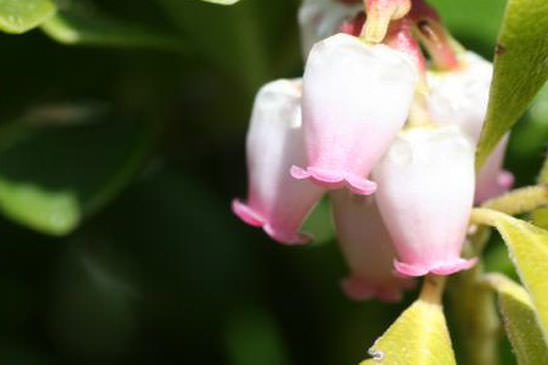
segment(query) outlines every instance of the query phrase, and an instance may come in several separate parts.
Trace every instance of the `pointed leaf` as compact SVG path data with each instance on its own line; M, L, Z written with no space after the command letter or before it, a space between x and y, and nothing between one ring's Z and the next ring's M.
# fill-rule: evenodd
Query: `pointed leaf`
M543 334L537 322L534 306L528 293L523 287L502 275L495 274L487 275L487 282L498 292L500 310L503 318L506 331L520 365L548 365L548 348L546 344L543 340Z
M493 80L487 116L478 147L477 164L479 168L501 138L516 122L548 78L548 2L544 0L509 0L498 39Z
M177 37L139 26L127 24L104 16L99 16L95 14L88 16L81 14L64 12L57 14L42 24L42 30L51 38L61 43L72 45L85 45L100 46L141 48L164 49L176 51L180 51L184 49L181 42Z
M368 352L374 357L361 363L361 365L387 364L394 365L408 365L412 364L431 365L445 364L450 365L456 363L444 315L440 304L420 299L412 304L390 327L383 336L378 339Z
M56 9L52 1L48 0L0 0L0 31L18 34L23 33L37 26L54 14Z
M108 201L125 186L141 164L146 151L150 143L150 128L142 124L134 123L115 123L97 122L92 124L67 126L52 128L29 126L22 127L17 124L11 128L25 130L12 133L3 133L0 148L0 212L14 221L43 233L61 235L69 233L77 227L83 217L92 213Z
M482 215L487 218L483 221L497 228L508 247L510 256L516 267L522 281L529 292L536 309L538 318L546 340L547 339L548 327L548 231L542 229L524 221L499 212L485 209L475 209L474 216Z

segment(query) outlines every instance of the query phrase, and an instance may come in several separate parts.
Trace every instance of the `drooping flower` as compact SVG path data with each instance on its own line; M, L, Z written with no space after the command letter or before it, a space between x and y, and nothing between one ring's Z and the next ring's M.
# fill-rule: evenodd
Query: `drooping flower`
M429 88L428 105L434 121L440 124L458 124L477 144L486 115L489 91L492 75L492 64L471 52L467 52L460 55L461 68L455 70L440 72L428 71L428 80ZM476 186L476 193L475 202L479 203L503 193L513 186L513 175L502 169L505 151L508 140L507 134L499 143L479 173Z
M260 89L256 97L252 113L246 146L248 174L248 196L246 204L236 199L232 202L233 211L245 222L253 226L262 227L269 236L279 242L289 244L305 243L308 239L306 235L299 233L299 228L310 211L321 197L324 190L307 181L298 181L292 178L289 173L290 166L295 163L304 163L306 159L301 123L301 80L277 80L267 84Z
M300 28L301 42L305 60L314 44L321 40L329 37L338 32L340 27L347 21L364 9L362 0L349 0L345 1L339 0L304 0L299 10L298 19Z
M330 193L338 241L350 270L350 274L342 283L342 288L348 297L355 300L364 300L375 297L384 301L391 302L400 300L402 296L402 289L412 288L414 284L412 280L399 276L394 272L393 265L395 254L393 244L380 215L373 196L366 197L352 194L348 190L341 189Z
M376 168L373 175L380 186L375 197L382 216L396 247L398 259L395 263L396 270L405 276L420 276L429 273L447 275L471 267L475 261L459 258L462 248L473 203L474 185L474 150L472 142L457 126L415 128L402 131Z
M331 189L347 187L355 193L365 195L373 193L377 185L366 178L406 121L412 99L417 78L417 70L414 62L407 54L390 48L385 45L367 45L355 37L341 33L317 43L313 48L308 59L303 80L303 122L308 160L306 167L292 167L291 174L298 179L309 179L322 186Z

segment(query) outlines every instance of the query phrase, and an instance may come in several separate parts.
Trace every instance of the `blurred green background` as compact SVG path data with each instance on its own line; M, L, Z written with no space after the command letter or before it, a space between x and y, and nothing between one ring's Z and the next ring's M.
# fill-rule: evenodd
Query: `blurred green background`
M230 212L230 199L245 195L246 176L244 154L245 134L254 93L261 84L275 78L299 76L303 69L296 18L299 0L244 0L229 8L191 0L58 0L59 17L40 28L19 36L0 33L0 238L3 250L0 259L0 364L231 364L236 365L355 364L366 357L368 347L416 296L412 291L401 304L352 303L341 294L337 283L347 272L329 229L325 230L326 211L319 210L308 224L322 238L317 245L292 249L272 243L261 231L241 224ZM503 0L435 0L443 17L459 41L488 58L492 57L498 25L505 5ZM513 133L506 164L521 185L532 184L542 161L544 145L548 139L548 90L544 90ZM504 251L495 236L488 255L488 268L512 272ZM514 363L507 346L502 348L506 364ZM52 37L74 46L57 43Z

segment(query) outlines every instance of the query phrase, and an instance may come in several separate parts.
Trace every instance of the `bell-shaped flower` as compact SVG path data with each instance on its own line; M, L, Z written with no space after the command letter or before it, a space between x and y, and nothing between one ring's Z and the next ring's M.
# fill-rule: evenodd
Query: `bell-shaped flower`
M307 181L297 181L289 175L290 166L295 163L303 163L306 159L301 123L301 80L278 80L267 84L260 89L255 100L246 145L248 176L248 197L246 203L234 199L232 206L234 213L247 223L254 226L262 227L269 236L280 243L293 244L305 243L308 239L306 235L299 233L299 228L311 210L323 194L324 190Z
M429 88L428 107L435 122L441 124L458 124L477 144L486 115L492 72L492 65L477 55L471 52L467 52L460 55L461 68L455 70L435 72L430 70L427 75ZM508 140L508 135L501 140L480 171L477 181L475 202L478 203L503 193L513 186L513 178L512 174L502 169L505 151Z
M474 146L464 132L457 126L416 128L402 131L375 169L374 176L379 185L375 198L384 221L396 248L398 260L395 261L395 268L399 273L409 276L420 276L430 273L445 275L469 268L474 264L475 260L467 260L460 258L473 203L474 185Z
M303 80L303 125L308 156L308 163L304 168L293 166L291 172L296 179L309 179L322 186L332 189L347 187L355 193L365 195L373 193L377 185L366 178L405 122L413 96L417 77L417 69L412 59L406 54L384 45L367 45L357 38L346 34L340 33L317 43L313 48L308 59Z
M400 276L393 270L393 262L395 258L395 252L392 241L380 215L373 196L366 197L353 194L343 188L330 193L337 235L341 249L350 269L350 274L342 283L342 288L348 297L355 300L365 300L374 297L383 301L391 302L400 300L402 296L402 289L412 288L415 284L412 280Z
M305 60L314 44L321 40L331 36L339 31L339 28L348 20L354 17L354 16L365 9L362 0L304 0L299 10L298 19L300 30L302 48Z

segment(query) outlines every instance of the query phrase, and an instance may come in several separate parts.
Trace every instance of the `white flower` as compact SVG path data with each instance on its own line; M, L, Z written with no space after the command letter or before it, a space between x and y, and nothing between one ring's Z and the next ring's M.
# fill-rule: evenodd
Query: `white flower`
M474 185L474 148L468 137L456 126L446 126L437 128L416 128L402 131L382 160L375 169L374 176L378 184L376 199L381 214L394 242L398 255L396 269L402 274L410 276L420 276L429 273L447 275L470 267L475 261L460 258L461 251L473 203Z
M260 89L255 100L247 140L248 196L246 203L234 199L232 206L234 213L250 225L262 227L270 237L281 243L294 244L305 243L309 237L297 232L310 211L323 194L323 190L307 181L297 181L290 176L289 171L292 164L305 162L306 156L301 125L301 80L277 80L267 84Z

